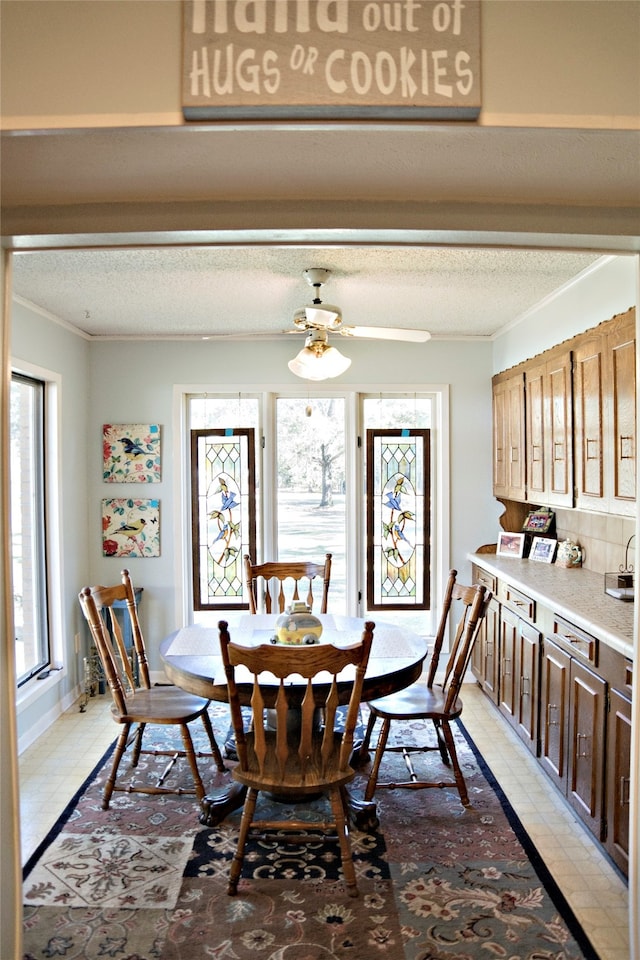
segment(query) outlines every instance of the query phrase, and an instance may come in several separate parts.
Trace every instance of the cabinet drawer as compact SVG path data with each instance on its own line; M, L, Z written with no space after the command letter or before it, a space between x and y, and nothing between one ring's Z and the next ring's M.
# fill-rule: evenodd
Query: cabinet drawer
M554 615L553 626L553 638L565 649L582 658L594 666L598 666L598 640L589 634L562 618Z
M526 618L531 621L535 620L536 605L534 600L510 585L506 583L501 583L501 599L505 603L521 616Z
M474 565L473 568L473 579L474 583L483 585L495 595L497 587L497 578L478 566Z

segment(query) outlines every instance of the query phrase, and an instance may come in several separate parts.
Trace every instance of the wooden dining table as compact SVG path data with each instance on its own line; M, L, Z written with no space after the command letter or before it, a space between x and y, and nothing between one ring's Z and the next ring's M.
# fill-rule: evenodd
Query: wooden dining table
M224 702L228 700L226 679L219 648L219 636L217 627L190 625L174 632L161 643L160 654L168 679L186 691L208 699ZM362 700L366 702L405 688L420 677L427 650L427 640L402 626L369 617L376 623L371 653L363 685ZM244 789L235 782L221 792L203 797L200 821L207 826L215 826L243 803ZM234 642L253 646L272 642L277 615L244 615L229 631ZM324 628L319 642L347 646L360 641L365 619L325 614L318 616ZM366 802L349 794L349 808L352 821L361 830L375 829L378 822L375 801ZM340 704L347 704L350 694L352 678L346 670L337 684ZM236 676L241 702L250 705L251 677ZM324 702L328 688L320 682L313 686L318 692L318 706ZM269 682L264 683L266 705L270 707ZM277 692L277 680L273 680L273 701ZM353 755L354 763L359 755L357 747Z

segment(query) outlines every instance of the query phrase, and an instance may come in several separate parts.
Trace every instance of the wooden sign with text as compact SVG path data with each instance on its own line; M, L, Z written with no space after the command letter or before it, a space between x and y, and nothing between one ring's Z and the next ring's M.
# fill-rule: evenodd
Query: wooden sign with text
M183 116L188 120L285 119L395 119L469 120L477 118L481 105L480 60L480 0L262 0L183 0Z

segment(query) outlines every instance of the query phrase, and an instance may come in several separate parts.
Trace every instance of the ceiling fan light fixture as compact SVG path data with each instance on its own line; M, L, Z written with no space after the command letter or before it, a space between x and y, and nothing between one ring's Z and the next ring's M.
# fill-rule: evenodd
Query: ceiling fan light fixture
M336 348L329 345L325 331L313 331L307 338L305 345L299 352L287 365L293 374L304 379L317 381L334 378L345 372L351 366L351 359L344 356Z

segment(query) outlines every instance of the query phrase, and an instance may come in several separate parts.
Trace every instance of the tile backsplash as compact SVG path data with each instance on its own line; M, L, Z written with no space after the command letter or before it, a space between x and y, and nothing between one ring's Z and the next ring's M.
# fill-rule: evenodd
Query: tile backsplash
M583 551L583 567L597 573L614 572L625 563L625 552L628 541L635 533L635 518L585 512L576 509L566 510L556 509L556 526L558 540L569 539L578 543ZM628 551L628 563L635 568L635 554L636 542L633 538Z

